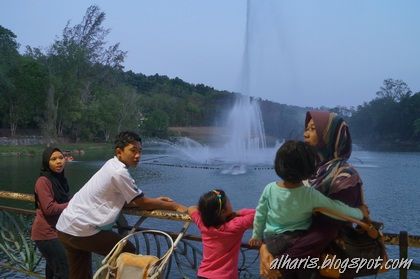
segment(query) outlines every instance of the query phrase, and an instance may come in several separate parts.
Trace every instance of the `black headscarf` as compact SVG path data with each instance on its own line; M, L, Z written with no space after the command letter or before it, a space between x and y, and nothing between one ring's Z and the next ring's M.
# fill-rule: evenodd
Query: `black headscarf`
M51 181L54 198L58 204L69 202L69 186L64 174L64 169L61 173L57 173L51 170L49 166L49 162L52 154L57 151L61 153L63 152L60 149L51 147L47 147L44 151L42 157L42 164L40 173L40 177L43 176L47 178ZM38 198L35 192L35 208L38 208Z

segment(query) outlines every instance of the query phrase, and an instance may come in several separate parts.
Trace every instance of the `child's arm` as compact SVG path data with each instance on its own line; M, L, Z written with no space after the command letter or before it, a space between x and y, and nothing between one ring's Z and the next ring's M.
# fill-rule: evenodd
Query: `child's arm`
M314 204L313 202L314 207L324 207L332 210L337 211L342 214L361 220L364 216L366 212L365 210L361 210L357 208L353 208L345 204L340 201L331 199L325 196L321 193L314 189L310 189L312 190L313 198ZM332 218L337 219L339 219L332 216L331 215Z
M235 213L236 216L242 216L251 215L255 215L255 209L253 208L242 208L244 209L237 210Z
M256 212L254 219L253 228L253 234L251 238L248 242L249 245L253 247L260 247L262 244L262 233L263 231L265 227L266 218L267 212L267 207L266 202L264 202L264 206L260 206L262 198L262 196L261 196ZM261 233L257 232L256 233L256 229L261 230L262 227L262 231ZM265 216L261 216L264 212L265 210ZM258 217L259 221L257 221L257 215L258 213ZM258 223L257 228L256 226L257 222ZM255 236L254 233L254 231L255 232ZM259 223L262 222L264 223Z
M187 214L191 216L193 212L197 211L197 209L198 211L197 206L191 206L187 208L186 207L186 212L189 213Z
M196 224L199 230L202 231L205 227L203 223L199 212L197 207L195 206L191 206L187 208L187 212L189 216L190 216L192 221Z
M244 231L251 228L254 220L255 213L255 209L251 209L245 208L234 212L235 217L234 221L235 225L234 227L237 228L234 230Z
M268 187L266 187L263 192L260 198L257 206L253 224L253 231L251 240L255 239L260 240L263 238L263 234L266 224L267 215L268 211L267 190Z

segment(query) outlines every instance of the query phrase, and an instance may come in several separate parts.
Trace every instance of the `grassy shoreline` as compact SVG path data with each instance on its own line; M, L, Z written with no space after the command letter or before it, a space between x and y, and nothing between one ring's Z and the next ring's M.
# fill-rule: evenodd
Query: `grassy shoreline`
M220 128L210 127L171 127L171 131L176 136L185 136L195 140L203 144L207 144L226 140L226 131ZM378 152L420 152L420 143L414 142L395 143L385 142L377 143L373 144L356 142L362 150ZM41 154L47 145L45 144L36 144L32 145L0 145L0 157L13 156L33 156ZM83 150L84 151L91 151L112 150L113 148L112 143L81 142L83 143L58 143L52 144L64 151L67 150L76 154ZM216 141L214 135L218 136ZM147 141L147 137L143 140Z
M43 144L37 144L35 145L0 145L0 156L34 156L42 153L47 145ZM62 150L62 151L67 150L71 152L78 152L81 150L85 151L92 150L109 150L113 147L108 143L64 143L62 144L52 144Z

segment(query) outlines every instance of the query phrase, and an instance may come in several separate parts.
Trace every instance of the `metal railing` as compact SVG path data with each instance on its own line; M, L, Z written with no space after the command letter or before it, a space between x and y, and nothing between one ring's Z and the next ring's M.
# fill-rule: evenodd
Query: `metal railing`
M0 267L36 277L41 277L43 260L30 239L30 228L35 212L35 210L21 208L13 206L0 205ZM177 246L168 264L165 277L170 278L176 277L177 278L195 278L198 267L202 256L201 243L201 237L195 235L185 234ZM158 219L185 223L191 221L190 217L186 214L164 210L144 211L131 208L123 208L123 214L136 217L136 229L142 224L139 230L146 230L151 229L144 227L142 222L147 219ZM256 249L250 247L244 243L241 248L240 259L238 270L243 278L257 278L258 269L257 271L254 264L258 258L258 253ZM160 238L149 234L141 235L141 239L136 240L137 247L142 254L150 254L150 252L158 256L163 253L166 243ZM0 191L0 200L6 200L27 202L34 203L34 196L30 194ZM119 219L115 228L123 234L131 230L134 226L127 223L125 219ZM159 230L167 233L175 239L178 235L180 231L166 231L159 228ZM93 258L94 269L100 266L101 257ZM142 245L138 245L141 241ZM24 249L21 247L28 247ZM1 259L5 257L8 259Z
M0 205L0 256L9 258L7 260L0 258L0 264L3 268L15 270L33 276L40 278L42 271L39 265L42 259L40 255L36 253L35 248L29 237L29 228L36 210L25 209L12 206ZM182 278L194 277L202 255L201 248L194 245L194 242L201 242L201 236L185 234L178 246L167 269L166 279L171 272L179 272ZM420 236L414 235L409 235L406 231L402 231L398 234L388 233L384 233L384 241L386 245L395 245L399 246L399 259L408 259L408 254L409 248L420 248ZM141 221L147 218L154 218L173 221L190 222L191 220L187 214L170 211L161 210L145 211L132 208L123 208L124 215L139 216ZM247 244L242 244L241 249L241 253L240 264L238 268L242 278L258 278L258 267L254 264L257 260L258 256L258 251ZM28 202L34 203L34 196L30 194L0 191L0 200L8 200ZM409 269L401 268L399 271L399 278L404 279L408 278L408 271L420 271L420 263L412 263ZM127 223L119 223L117 229L124 231L130 230L133 227ZM151 242L147 237L144 237L145 246L148 249L146 253L150 252ZM165 231L174 238L177 236L177 232L171 231ZM157 237L154 238L156 248L160 246L157 242ZM159 250L154 253L161 253ZM142 226L141 229L147 229Z

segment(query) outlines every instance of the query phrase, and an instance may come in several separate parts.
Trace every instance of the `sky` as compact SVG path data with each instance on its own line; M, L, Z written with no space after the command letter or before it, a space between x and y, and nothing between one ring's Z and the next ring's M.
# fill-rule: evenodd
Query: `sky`
M227 0L152 0L100 1L78 0L67 1L47 0L3 0L0 5L0 24L15 33L23 51L26 45L47 49L61 34L68 20L72 26L81 22L88 6L97 4L106 15L103 26L112 29L106 40L111 44L120 43L120 49L127 51L124 69L148 75L159 74L197 84L201 83L218 89L237 92L285 104L314 107L357 106L374 99L385 78L404 80L414 93L420 91L420 1L412 0L350 0L346 1L326 0Z

